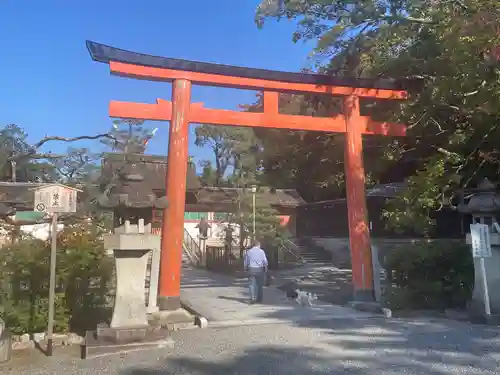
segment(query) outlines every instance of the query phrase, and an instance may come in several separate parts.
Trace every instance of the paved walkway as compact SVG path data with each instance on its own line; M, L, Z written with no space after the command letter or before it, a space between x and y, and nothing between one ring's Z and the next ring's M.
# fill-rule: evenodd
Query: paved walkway
M182 277L181 296L182 301L209 321L209 326L224 326L248 324L277 323L336 319L343 318L361 319L376 316L372 314L361 312L351 309L315 300L313 307L306 307L298 305L295 301L288 300L285 293L273 286L265 288L263 304L248 305L248 280L242 277L235 278L198 269L184 268Z

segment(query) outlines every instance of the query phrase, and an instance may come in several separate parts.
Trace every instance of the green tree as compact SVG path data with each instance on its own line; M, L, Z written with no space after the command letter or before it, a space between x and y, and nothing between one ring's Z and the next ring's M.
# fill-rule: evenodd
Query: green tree
M261 145L261 153L262 165L261 178L262 184L277 187L293 186L306 201L314 201L338 198L345 196L344 168L344 134L330 133L261 128L254 130ZM281 94L279 104L281 113L293 115L304 115L316 117L331 117L339 114L342 108L340 99L325 96ZM376 172L381 168L380 158L381 146L387 142L380 138L366 138L365 143L365 165L367 173L367 184L375 183ZM256 103L245 108L249 111L262 111L262 97L258 96Z
M237 179L241 177L240 175L246 173L247 168L253 169L258 167L252 161L256 160L254 156L256 148L258 150L257 141L253 129L240 127L229 126L201 125L195 129L196 137L195 144L199 147L208 147L212 150L215 164L214 169L210 161L210 167L206 161L202 161L202 166L209 168L206 172L214 173L214 186L235 185Z
M274 247L281 244L282 239L286 237L285 229L281 226L278 212L262 197L265 197L264 190L269 189L268 187L257 187L255 203L255 237L263 242L268 246ZM253 237L253 195L250 189L245 189L240 194L240 209L241 221L246 230L248 236Z
M84 184L88 182L96 182L98 177L99 169L97 162L100 158L100 155L92 153L88 148L77 148L69 147L64 155L59 158L53 159L52 163L58 175L61 182L69 185L76 184Z
M399 172L391 174L393 179L406 180L408 186L401 196L389 206L385 214L396 228L411 227L425 233L433 226L430 212L450 203L457 189L473 186L486 176L496 181L499 170L497 143L500 137L498 125L500 118L500 74L498 57L500 9L496 0L436 1L364 1L355 3L343 0L330 1L314 0L297 1L293 0L276 1L270 0L262 3L257 12L257 22L261 26L267 17L285 17L297 20L300 25L293 37L295 41L307 39L317 40L315 55L320 71L343 76L390 77L422 80L417 90L410 87L410 98L398 107L391 107L384 103L371 103L370 113L374 116L390 112L393 120L408 123L409 137L387 143L381 147L377 180L391 167Z
M212 125L204 125L197 128L197 145L201 147L209 145L213 151L216 162L215 170L210 161L203 161L204 170L202 176L202 181L213 181L215 186L227 186L235 188L237 192L236 213L229 216L229 225L236 224L243 228L242 235L245 238L251 235L253 227L253 209L251 185L262 185L265 180L262 167L262 148L260 140L256 136L253 129L233 126L223 127ZM281 235L281 229L276 211L265 201L257 200L255 220L256 224L256 238L266 239L268 243L273 242Z
M40 160L33 154L37 152L34 147L27 142L27 133L21 128L14 124L9 124L0 130L0 181L7 181L29 182L40 181L51 181L56 178L53 166L45 160Z
M110 289L113 263L107 255L101 240L102 232L94 223L81 222L76 224L67 223L64 230L58 234L57 279L57 288L55 310L55 331L63 333L70 331L80 333L93 328L108 315ZM14 334L42 332L46 329L47 322L49 275L50 242L30 239L20 241L4 248L0 253L0 262L3 266L0 270L0 304L3 308L0 312L1 316Z
M144 120L139 120L121 119L119 120L114 120L113 125L109 133L113 137L105 139L101 139L101 143L111 148L112 152L135 153L144 153L149 140L155 134L144 128Z
M231 163L234 143L230 136L232 130L228 127L209 125L205 124L197 127L195 130L196 137L195 142L196 146L201 147L207 147L212 150L215 161L215 168L213 168L212 163L208 161L202 161L201 164L203 168L205 178L208 179L207 183L214 184L211 186L222 186L226 172Z
M48 143L54 141L70 143L82 140L95 140L103 138L114 139L113 135L106 133L95 135L86 135L74 137L47 136L35 143L27 143L27 133L17 125L6 125L0 132L0 181L32 182L59 182L71 185L77 185L84 192L79 194L79 201L77 217L93 215L95 220L102 220L102 214L96 210L95 203L98 188L95 184L98 178L98 168L96 164L99 156L89 152L88 148L69 148L65 154L57 154L50 151L45 152L40 149ZM3 203L0 215L0 224L17 234L19 225L33 223L35 222L19 222L11 218L12 208Z
M214 168L211 161L207 160L203 160L199 163L202 168L202 173L200 177L200 180L203 186L221 186L221 181L217 182L217 172Z

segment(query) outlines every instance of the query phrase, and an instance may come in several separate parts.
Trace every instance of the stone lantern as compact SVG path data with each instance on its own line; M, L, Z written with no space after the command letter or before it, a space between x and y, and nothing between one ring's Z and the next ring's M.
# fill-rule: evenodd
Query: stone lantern
M492 314L500 314L500 234L497 230L495 224L500 224L498 219L500 212L500 192L493 183L486 179L484 179L475 190L467 203L459 205L458 210L462 213L472 215L472 223L477 224L484 224L489 225L492 251L492 257L486 259L485 265L486 277L490 299L490 305ZM479 258L474 259L474 269L475 273L474 288L471 304L471 313L479 315L484 315L484 308L482 284L480 277L480 271ZM471 244L471 236L468 232L466 239L467 244Z
M124 155L124 164L118 171L114 171L114 177L108 184L106 190L98 199L98 204L101 208L113 210L114 218L114 228L113 233L104 236L104 248L111 250L115 261L116 273L116 292L112 318L109 326L103 324L97 328L92 341L100 341L118 344L145 343L152 334L153 329L148 325L148 313L156 312L160 251L160 236L151 233L151 227L153 216L153 209L163 209L167 207L166 196L158 197L149 189L140 169L142 165L130 160L135 155ZM148 304L145 301L145 286L147 266L152 251L152 257ZM158 332L152 335L157 338Z

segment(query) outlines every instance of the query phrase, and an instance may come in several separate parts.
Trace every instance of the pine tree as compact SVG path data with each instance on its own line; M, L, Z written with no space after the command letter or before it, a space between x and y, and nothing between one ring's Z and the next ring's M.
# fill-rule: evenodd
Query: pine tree
M286 235L284 228L280 225L280 219L276 210L268 202L263 199L264 194L262 194L265 187L257 187L257 191L255 195L255 238L268 246L274 247L279 245ZM242 190L239 198L241 203L240 210L243 226L247 229L250 234L250 237L253 237L254 211L253 206L253 195L251 188Z
M144 153L148 142L154 135L156 129L152 132L144 128L144 120L138 120L122 119L113 121L113 126L110 132L110 134L115 138L111 140L109 139L101 140L102 143L110 147L112 152L131 153Z
M210 161L202 161L203 171L202 180L208 185L213 184L217 186L228 186L236 189L237 193L236 203L236 212L228 217L228 227L235 225L240 226L240 254L243 255L243 245L247 239L253 239L253 206L252 185L261 186L264 180L262 174L262 148L252 128L225 127L210 125L204 125L197 128L197 145L201 147L208 145L214 153L215 169ZM270 252L279 243L286 233L281 226L277 211L267 202L260 198L259 187L256 196L255 219L255 239L260 240Z

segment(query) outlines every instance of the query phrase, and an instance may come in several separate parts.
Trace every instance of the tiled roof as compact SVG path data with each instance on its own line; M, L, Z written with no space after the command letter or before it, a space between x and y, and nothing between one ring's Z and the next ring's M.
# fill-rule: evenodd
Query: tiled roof
M405 189L406 185L405 183L390 183L386 184L381 184L373 186L371 189L368 189L366 195L369 197L375 196L380 197L385 197L390 198L394 197L398 194Z
M115 172L123 167L126 162L133 163L137 166L137 173L141 174L144 178L144 182L148 184L151 190L165 190L165 178L167 167L167 156L157 155L134 154L130 155L107 153L104 157L102 163L102 173L105 179L110 177L112 172ZM195 168L189 165L187 173L187 190L194 190L201 187Z
M289 207L295 207L304 203L304 201L295 189L272 189L265 187L259 188L256 194L256 200L263 201L271 205ZM199 204L232 204L237 203L238 199L239 193L243 192L243 189L233 188L204 187L196 191L196 197ZM251 195L250 191L248 194Z

